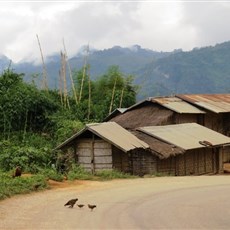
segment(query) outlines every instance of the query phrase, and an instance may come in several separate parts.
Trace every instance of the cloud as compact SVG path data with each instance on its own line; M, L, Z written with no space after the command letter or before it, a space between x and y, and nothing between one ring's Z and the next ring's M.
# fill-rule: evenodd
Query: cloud
M143 47L159 51L169 51L180 48L187 50L197 47L209 45L228 40L230 33L227 28L230 17L229 11L230 4L221 2L210 3L202 2L167 1L159 2L142 1L124 2L120 1L116 2L95 2L91 1L87 2L52 2L26 2L0 3L0 26L1 30L0 45L0 53L4 54L14 61L19 61L23 59L30 60L40 60L40 53L36 36L38 33L44 56L59 52L63 47L62 40L64 38L68 56L74 55L84 45L89 44L98 49L102 49L109 48L116 45L123 46L129 46L137 44Z

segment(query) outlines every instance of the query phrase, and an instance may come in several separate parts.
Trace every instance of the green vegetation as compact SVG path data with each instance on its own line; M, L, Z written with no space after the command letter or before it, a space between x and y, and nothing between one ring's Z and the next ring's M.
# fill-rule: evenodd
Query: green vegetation
M34 191L41 190L47 188L48 186L47 182L44 176L40 175L36 175L25 177L20 177L12 178L12 175L8 173L4 172L0 172L0 200L18 194L24 193L28 193Z
M108 71L96 81L89 80L87 69L81 70L73 74L74 80L74 87L76 91L76 95L74 95L73 90L62 89L56 90L44 89L40 89L33 83L26 83L23 79L24 74L18 74L9 69L5 70L0 77L0 181L0 199L16 194L28 192L36 190L34 186L39 183L39 189L46 188L48 179L61 181L65 178L70 180L79 179L95 179L96 177L84 171L81 167L73 166L73 157L68 155L63 156L60 152L52 151L56 146L83 128L86 123L102 121L111 111L120 106L125 107L135 104L136 88L132 83L132 76L125 76L119 70L119 68L114 66L108 69ZM20 166L23 172L34 176L26 177L12 178L12 173L16 166ZM117 177L112 173L102 173L99 177L112 178ZM63 160L65 164L65 169L60 168ZM122 175L116 174L119 179Z

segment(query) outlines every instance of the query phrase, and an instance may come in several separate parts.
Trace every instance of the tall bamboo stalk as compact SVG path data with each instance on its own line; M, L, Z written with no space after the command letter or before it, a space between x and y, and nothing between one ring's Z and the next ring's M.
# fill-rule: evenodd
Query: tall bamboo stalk
M59 92L61 103L62 107L63 105L63 87L62 74L60 70L59 71Z
M43 54L41 46L38 35L36 34L39 47L41 55L43 70L43 75L42 84L42 88L48 91L47 76L47 72L46 68Z
M116 86L117 78L116 76L113 88L111 102L110 104L109 115L112 111L112 109L114 98Z
M63 94L63 102L65 109L66 107L70 108L68 97L67 85L66 80L66 62L65 55L61 50L61 66L62 66L61 70L63 82L64 93Z
M125 85L122 89L120 100L119 108L122 108L123 97L124 93Z
M89 43L86 48L86 54L84 58L84 63L83 72L81 84L79 96L79 102L81 101L83 88L85 77L86 73L87 65L89 50Z
M91 111L91 89L90 74L90 68L88 64L88 95L89 93L88 102L88 120L89 122Z
M71 82L73 92L76 104L78 104L77 95L73 80L73 78L71 68L69 63L66 49L64 39L63 40L63 44L65 56L66 61L69 72L69 74Z

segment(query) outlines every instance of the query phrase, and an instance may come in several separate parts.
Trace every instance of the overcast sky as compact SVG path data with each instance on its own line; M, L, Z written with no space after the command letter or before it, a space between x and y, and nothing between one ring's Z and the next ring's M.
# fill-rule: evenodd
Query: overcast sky
M185 51L191 50L195 47L212 46L230 40L230 31L229 27L230 17L230 1L172 1L79 1L35 1L19 2L15 1L7 2L0 2L0 54L4 54L15 62L22 60L37 60L41 59L36 33L38 35L44 55L45 56L60 52L63 48L63 38L69 58L78 52L79 48L87 44L97 49L106 49L118 45L124 47L128 47L137 44L143 47L157 51L170 51L181 48Z

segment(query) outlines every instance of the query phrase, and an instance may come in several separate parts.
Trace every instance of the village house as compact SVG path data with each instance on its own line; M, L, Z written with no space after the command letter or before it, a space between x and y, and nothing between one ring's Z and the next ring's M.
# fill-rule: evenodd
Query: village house
M213 127L204 127L205 124L212 124L207 119L210 117L208 109L190 102L189 100L183 100L182 95L171 97L163 97L149 98L123 110L118 109L108 116L103 123L87 125L86 128L61 144L56 148L64 150L71 148L74 153L75 160L86 169L94 172L103 169L117 169L121 171L139 175L163 173L173 175L197 175L211 173L220 173L224 171L224 164L229 162L230 155L229 152L230 138L222 134L211 129ZM123 144L133 142L132 148L125 148L119 142L122 136ZM222 116L223 119L228 120L228 116ZM137 141L142 146L133 144ZM107 134L104 130L110 130Z

